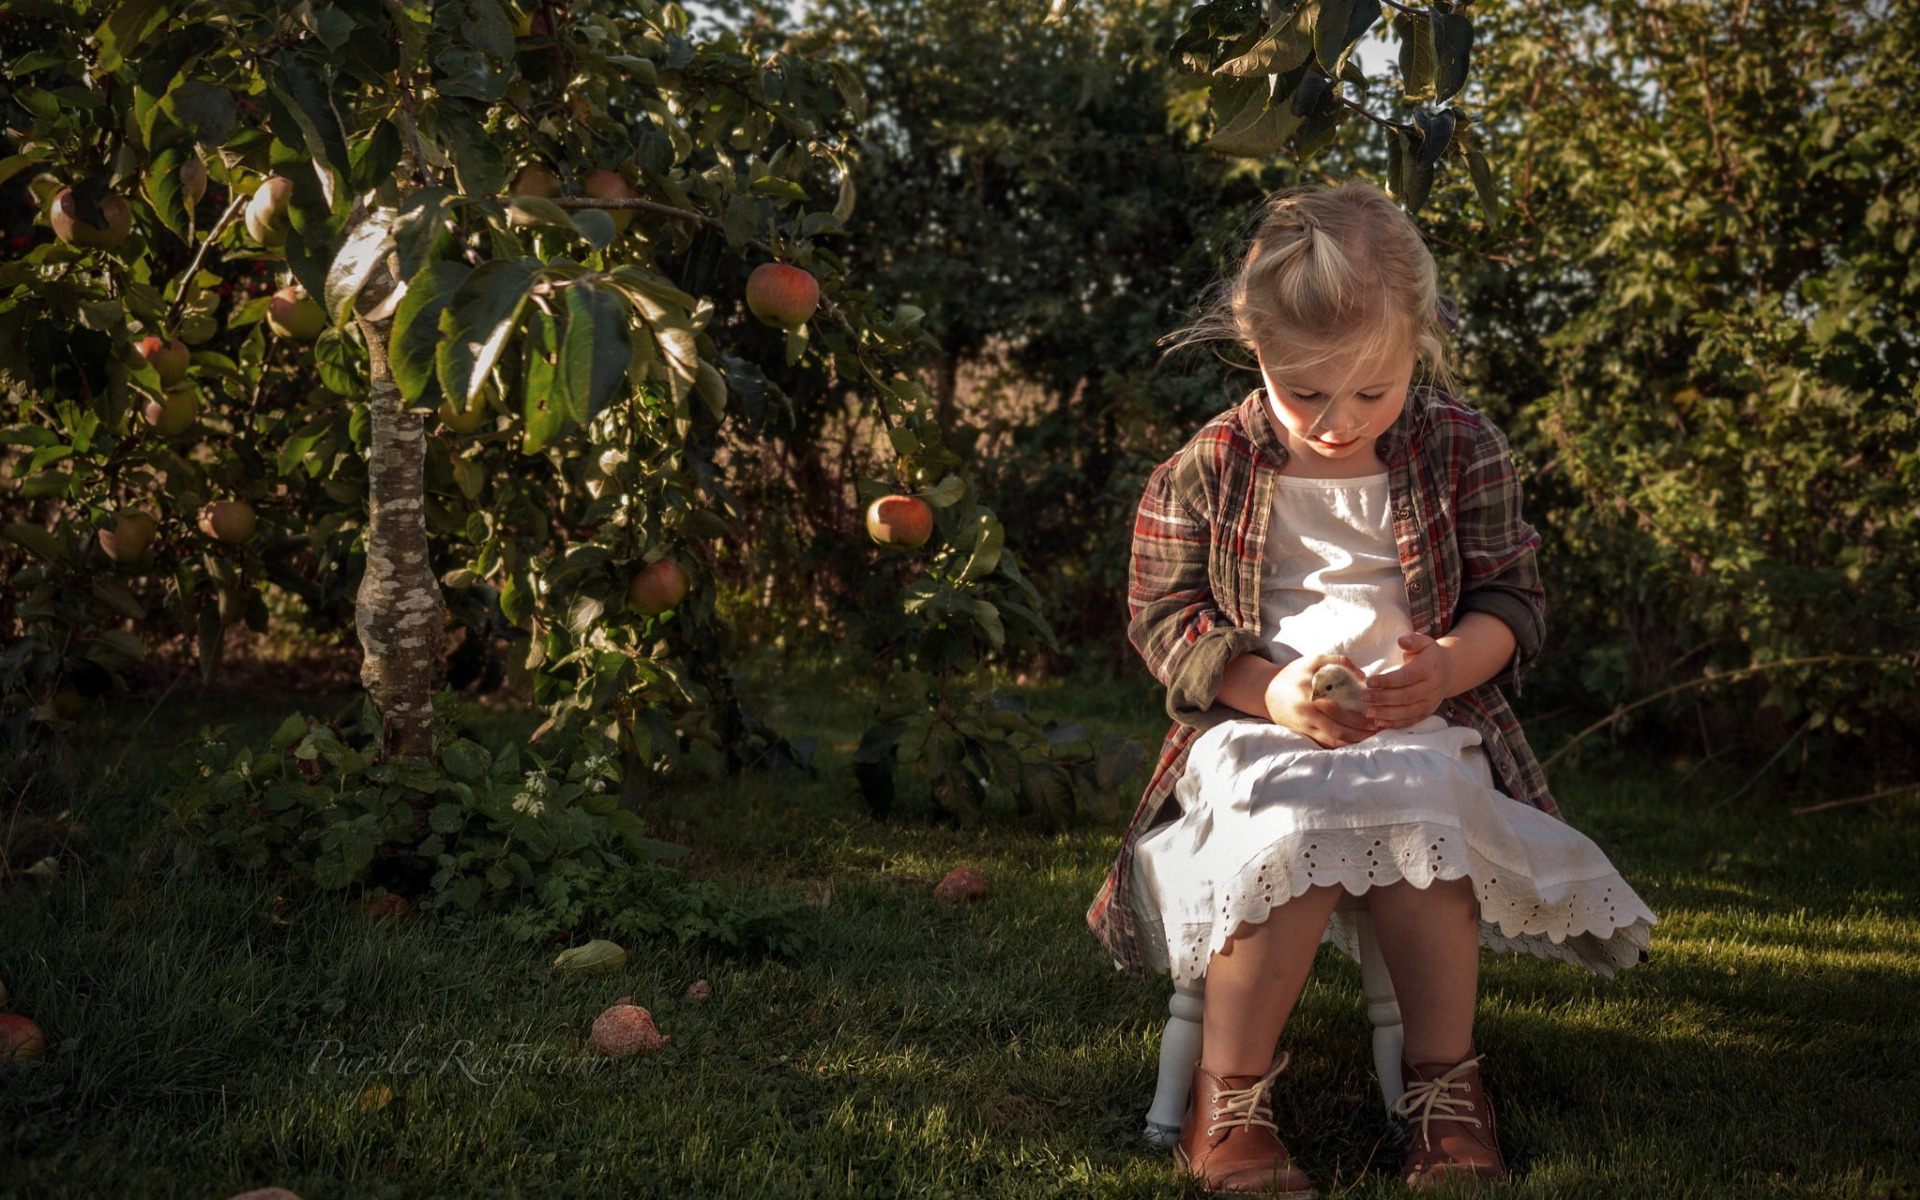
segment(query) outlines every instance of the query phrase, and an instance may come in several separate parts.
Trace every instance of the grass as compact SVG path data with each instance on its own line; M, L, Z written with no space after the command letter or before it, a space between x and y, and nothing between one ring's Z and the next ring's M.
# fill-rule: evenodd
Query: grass
M176 701L144 726L145 707L89 716L74 747L78 763L123 765L106 783L81 772L68 801L88 832L66 837L76 868L0 901L0 980L56 1042L46 1060L0 1065L0 1196L216 1197L275 1183L311 1200L339 1197L1197 1197L1203 1193L1140 1139L1168 988L1116 974L1081 916L1118 843L1117 825L1047 836L1001 812L971 833L916 818L871 822L840 770L864 720L862 702L825 677L795 673L755 684L757 708L780 730L821 739L819 777L694 777L657 800L655 832L694 844L698 872L810 899L817 949L801 962L719 958L671 944L639 945L619 978L558 983L540 972L550 955L414 922L371 925L335 898L298 901L276 925L271 887L221 878L180 857L138 868L127 848L152 818L161 760L203 722L235 721L237 735L261 740L292 703ZM1600 840L1661 917L1651 962L1608 983L1543 960L1486 957L1478 1031L1516 1180L1487 1194L1527 1197L1920 1197L1920 1056L1912 998L1920 992L1920 824L1886 804L1796 818L1757 794L1715 808L1710 790L1661 763L1627 761L1555 780L1566 812ZM1357 972L1326 950L1283 1042L1295 1055L1276 1105L1283 1133L1326 1197L1398 1197L1394 1133L1373 1092ZM1156 740L1163 727L1152 692L1129 685L1031 689L1037 711ZM584 1052L587 1025L612 999L631 994L672 1038L659 1054L610 1064ZM932 883L963 862L986 874L992 895L957 911L932 901ZM519 719L499 719L490 736L525 736ZM393 1102L363 1107L362 1094L384 1084ZM713 989L705 1002L683 994L699 978ZM130 887L149 901L115 910ZM36 814L61 785L41 784Z

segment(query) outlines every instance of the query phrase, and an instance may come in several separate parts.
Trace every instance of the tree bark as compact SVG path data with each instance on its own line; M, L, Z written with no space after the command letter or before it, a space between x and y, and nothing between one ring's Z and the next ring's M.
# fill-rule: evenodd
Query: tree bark
M355 314L371 359L371 443L368 454L370 521L366 541L366 566L356 598L356 623L364 653L361 679L381 716L383 755L430 756L433 686L445 641L446 608L429 560L425 512L424 465L425 430L423 413L409 410L392 376L388 353L393 318L369 319L398 283L384 264L362 291Z

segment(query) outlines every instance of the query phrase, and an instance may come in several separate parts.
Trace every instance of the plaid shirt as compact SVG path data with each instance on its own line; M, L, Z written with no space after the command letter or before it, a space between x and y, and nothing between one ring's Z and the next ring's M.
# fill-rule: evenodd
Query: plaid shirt
M1263 412L1264 396L1260 391L1213 420L1150 476L1136 519L1129 582L1130 639L1155 677L1167 686L1167 709L1174 722L1119 854L1086 916L1091 928L1129 976L1144 978L1148 961L1138 929L1156 915L1135 911L1134 853L1140 838L1179 811L1169 803L1195 738L1207 728L1247 714L1215 701L1226 665L1244 653L1266 654L1261 628L1261 580L1276 478L1289 453ZM1520 489L1505 437L1488 419L1437 389L1413 388L1401 415L1376 443L1388 470L1393 530L1415 631L1439 638L1467 611L1490 612L1513 629L1517 647L1512 664L1495 679L1443 702L1438 714L1479 732L1497 785L1508 795L1558 816L1545 778L1497 684L1515 683L1538 652L1544 632L1544 594L1535 559L1538 534L1522 520Z

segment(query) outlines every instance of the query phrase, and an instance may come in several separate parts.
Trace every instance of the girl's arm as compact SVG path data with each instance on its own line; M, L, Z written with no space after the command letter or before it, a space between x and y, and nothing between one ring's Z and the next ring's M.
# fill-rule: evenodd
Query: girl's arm
M1461 570L1461 595L1453 626L1437 639L1421 634L1402 635L1403 665L1367 681L1368 712L1384 727L1405 727L1433 714L1445 700L1490 682L1512 680L1517 686L1519 673L1537 655L1544 633L1545 600L1535 555L1540 536L1521 518L1521 489L1506 438L1492 422L1482 418L1471 444L1447 467L1454 498L1453 542Z
M1225 669L1236 659L1264 649L1257 630L1238 629L1220 609L1211 589L1209 563L1212 541L1210 525L1176 485L1175 474L1188 456L1184 453L1160 465L1149 478L1135 521L1129 576L1129 638L1156 679L1167 687L1167 711L1174 720L1202 729L1240 714L1218 700Z

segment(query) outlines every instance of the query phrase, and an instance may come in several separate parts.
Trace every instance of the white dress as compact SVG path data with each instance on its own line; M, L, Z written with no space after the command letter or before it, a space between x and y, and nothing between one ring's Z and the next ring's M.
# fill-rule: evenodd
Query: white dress
M1422 888L1436 880L1471 879L1480 902L1482 945L1550 956L1607 976L1641 960L1655 917L1591 840L1559 819L1497 790L1478 733L1434 715L1406 729L1381 731L1351 746L1327 749L1298 733L1253 717L1225 722L1196 738L1175 795L1181 815L1144 836L1138 848L1140 911L1161 913L1160 930L1144 921L1149 957L1181 985L1203 978L1210 958L1242 922L1262 922L1273 908L1314 886L1339 884L1352 894L1405 879ZM1274 661L1285 663L1302 654L1345 653L1369 676L1400 664L1397 637L1412 626L1391 528L1386 474L1330 481L1280 476L1263 568L1262 631ZM1324 937L1357 957L1356 933L1347 914L1335 912Z

